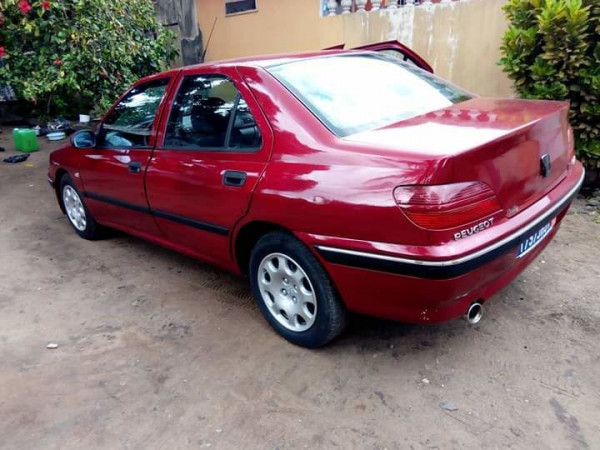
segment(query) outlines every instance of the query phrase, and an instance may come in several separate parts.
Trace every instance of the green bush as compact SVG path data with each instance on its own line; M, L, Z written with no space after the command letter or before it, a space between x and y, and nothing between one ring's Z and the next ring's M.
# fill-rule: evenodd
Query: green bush
M500 62L514 83L521 97L560 100L571 100L570 118L576 138L576 149L579 155L585 157L600 157L600 0L509 0L503 7L510 25L503 38L502 51L504 55Z
M0 55L4 64L0 64L0 85L8 83L14 90L18 98L26 102L29 115L70 115L92 111L98 113L105 111L125 88L140 77L160 71L177 55L173 33L160 26L157 21L152 0L0 0Z

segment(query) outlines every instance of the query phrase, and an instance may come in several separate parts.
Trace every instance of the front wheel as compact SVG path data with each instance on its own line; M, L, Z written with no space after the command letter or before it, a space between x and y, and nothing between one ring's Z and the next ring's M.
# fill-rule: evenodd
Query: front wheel
M260 239L252 250L250 261L250 280L253 294L265 318L277 332L292 343L311 348L323 346L342 332L346 324L346 310L337 293L331 280L315 256L298 240L290 234L282 232L273 232L267 234Z
M80 237L90 240L95 240L101 237L101 228L96 222L91 214L83 202L79 193L75 185L69 175L64 175L60 181L60 198L63 206L70 223Z

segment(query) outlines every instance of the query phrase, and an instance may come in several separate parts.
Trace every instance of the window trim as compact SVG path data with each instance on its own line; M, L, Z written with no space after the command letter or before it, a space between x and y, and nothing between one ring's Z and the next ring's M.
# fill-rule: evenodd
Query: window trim
M225 74L213 72L215 73L195 73L184 75L180 78L179 83L173 94L169 112L164 125L164 134L161 146L156 146L155 150L174 151L189 151L218 153L220 152L233 154L238 153L256 153L262 149L264 144L264 134L254 114L252 114L261 138L260 146L243 148L229 147L230 138L232 129L240 99L243 98L241 91L233 79ZM168 127L176 100L182 86L187 78L198 78L196 77L213 78L220 78L228 80L234 86L237 91L237 95L232 108L232 113L230 116L223 146L201 148L189 146L174 147L165 145ZM245 97L244 100L248 103Z
M152 127L148 135L149 138L156 137L160 127L160 118L164 108L164 104L170 96L170 87L173 80L173 76L163 76L140 82L134 84L119 97L104 116L97 128L94 134L97 139L104 126L104 123L108 117L120 103L126 99L132 91L143 85L166 81L165 88L163 95L158 105L152 125ZM156 148L156 141L154 145L140 146L114 146L96 145L93 149L102 150L114 150L118 151L127 150L150 150Z
M229 148L231 134L237 113L237 110L241 96L241 94L237 88L234 83L234 86L238 92L235 99L232 109L232 112L230 116L226 133L224 143L224 148L227 149Z

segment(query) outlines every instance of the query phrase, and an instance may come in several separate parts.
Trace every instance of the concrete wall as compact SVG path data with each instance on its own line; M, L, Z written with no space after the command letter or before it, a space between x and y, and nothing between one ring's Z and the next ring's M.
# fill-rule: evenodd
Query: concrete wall
M320 0L259 0L257 12L225 17L223 0L196 0L199 24L206 42L216 16L217 22L206 56L206 61L218 60L246 56L295 51L314 50L345 42L349 47L365 43L397 39L415 50L433 66L436 73L482 96L513 96L512 84L496 63L500 57L501 37L507 25L500 7L506 0L463 0L456 2L350 14L330 17L320 17Z
M194 64L202 62L203 43L196 12L196 5L195 0L156 0L155 5L158 22L166 26L177 34L180 46L180 56L176 62L177 66Z

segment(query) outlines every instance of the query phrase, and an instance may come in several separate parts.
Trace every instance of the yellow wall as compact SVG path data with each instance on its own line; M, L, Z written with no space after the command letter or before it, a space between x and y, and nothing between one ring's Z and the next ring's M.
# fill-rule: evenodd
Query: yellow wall
M206 44L215 18L217 22L206 56L206 61L211 61L246 56L310 50L314 50L345 42L349 46L355 46L365 43L397 39L412 48L432 65L436 73L471 91L484 96L513 96L512 84L496 63L500 57L499 46L507 25L500 7L506 0L464 0L447 4L436 4L351 14L328 17L320 17L320 0L257 0L258 12L225 17L224 0L196 0L199 23Z

